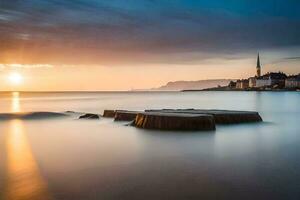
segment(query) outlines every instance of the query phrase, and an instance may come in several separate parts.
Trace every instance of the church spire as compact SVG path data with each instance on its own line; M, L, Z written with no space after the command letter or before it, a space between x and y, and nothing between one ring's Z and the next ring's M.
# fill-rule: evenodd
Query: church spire
M256 69L257 71L257 75L256 73L257 77L259 77L261 76L261 70L260 57L259 53L258 52L257 63Z

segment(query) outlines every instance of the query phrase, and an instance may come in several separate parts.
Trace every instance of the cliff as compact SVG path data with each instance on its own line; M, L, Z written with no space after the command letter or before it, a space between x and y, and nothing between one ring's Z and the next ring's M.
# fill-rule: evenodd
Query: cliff
M220 85L221 86L227 86L231 80L232 79L210 79L212 80L207 80L189 81L182 81L168 82L167 84L157 88L153 88L150 90L163 91L172 91L191 90L201 90L203 89L216 87Z

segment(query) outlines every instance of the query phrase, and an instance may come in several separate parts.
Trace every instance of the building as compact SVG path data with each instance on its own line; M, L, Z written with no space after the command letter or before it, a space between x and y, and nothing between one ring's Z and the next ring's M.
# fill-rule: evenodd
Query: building
M256 79L261 76L261 68L260 57L259 52L257 58L256 72L256 76L254 77L250 77L249 80L249 87L252 88L256 87Z
M244 89L249 88L249 80L247 79L241 79L243 80L238 80L236 83L236 88L239 89Z
M285 81L285 87L288 88L300 88L300 74L299 74L295 76L289 76Z
M250 77L249 80L249 87L251 88L256 87L256 79L258 78L254 77Z
M260 57L258 52L257 62L256 71L257 72L256 75L258 77L262 76L261 75L261 70Z
M259 77L256 79L256 87L262 87L271 86L272 84L271 85L271 80L269 76L264 76L266 75Z
M236 82L232 81L230 81L230 83L228 85L229 88L236 88Z
M285 74L281 72L275 73L271 72L273 73L268 73L262 76L256 78L256 87L267 87L274 86L276 85L280 87L284 87L285 85L285 79L287 78L286 74Z
M262 75L261 74L261 70L262 68L260 60L260 54L258 53L257 59L256 72L256 76L248 78L249 79L244 79L236 81L236 83L232 82L228 85L229 88L244 89L258 88L265 89L272 89L270 88L277 89L282 89L286 87L289 88L300 88L300 74L299 74L295 76L291 76L287 78L287 75L282 72L270 72L266 74Z

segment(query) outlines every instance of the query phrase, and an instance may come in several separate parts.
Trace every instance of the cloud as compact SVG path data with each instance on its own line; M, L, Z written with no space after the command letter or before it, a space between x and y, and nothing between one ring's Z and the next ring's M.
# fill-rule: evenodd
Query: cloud
M54 65L46 64L0 64L0 70L9 69L18 69L16 68L25 69L40 68L52 68L53 66Z
M300 60L300 56L296 57L288 57L284 59L288 60Z
M164 0L130 0L126 1L118 0L103 1L99 0L75 0L71 1L65 0L28 0L24 1L18 0L5 0L1 2L0 17L0 63L13 63L18 62L32 64L40 63L63 64L101 64L153 62L167 62L171 60L178 62L184 62L190 59L203 59L211 57L228 56L239 53L255 52L262 49L273 49L294 46L300 46L300 15L296 8L300 6L300 2L291 0L240 1L210 0L195 1L189 0L176 0L172 1Z

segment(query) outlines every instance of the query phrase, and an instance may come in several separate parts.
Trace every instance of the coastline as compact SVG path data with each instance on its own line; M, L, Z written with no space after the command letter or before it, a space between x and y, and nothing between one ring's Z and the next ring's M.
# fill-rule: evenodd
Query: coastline
M287 88L282 89L264 88L248 88L244 89L234 88L230 88L226 86L227 87L220 87L210 88L198 90L181 90L181 92L191 92L208 91L237 91L237 92L242 91L253 92L251 91L260 92L300 92L300 89L295 88L291 88L287 89Z

